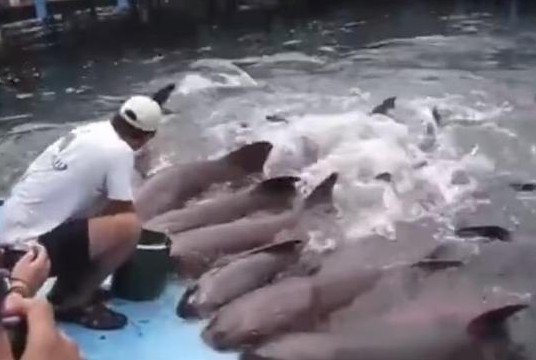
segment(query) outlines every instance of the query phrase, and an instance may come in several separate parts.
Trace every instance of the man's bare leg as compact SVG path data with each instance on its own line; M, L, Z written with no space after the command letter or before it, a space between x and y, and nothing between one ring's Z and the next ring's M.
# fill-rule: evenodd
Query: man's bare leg
M131 213L122 213L119 214L94 218L89 220L89 237L90 255L92 266L87 273L83 275L76 284L76 288L65 289L67 292L59 304L56 304L57 308L68 309L86 306L91 302L96 291L99 287L101 283L130 257L135 249L135 246L140 235L141 228L135 214Z

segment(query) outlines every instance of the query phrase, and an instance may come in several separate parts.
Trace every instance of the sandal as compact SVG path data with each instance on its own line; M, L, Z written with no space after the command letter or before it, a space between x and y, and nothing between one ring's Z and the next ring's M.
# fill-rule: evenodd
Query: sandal
M111 290L104 289L100 288L95 291L90 301L93 304L109 301L113 298L113 294ZM53 288L53 289L47 296L48 301L54 305L60 305L66 298L68 293L64 291L62 294L61 290L55 289L57 288Z
M79 308L63 310L57 309L55 311L55 316L56 320L66 322L75 323L87 328L95 330L115 330L123 328L127 325L128 321L127 317L106 307L103 303L98 303L89 305L83 308Z
M112 291L107 289L106 289L101 288L97 289L93 297L93 302L103 302L111 300L113 297L113 293Z

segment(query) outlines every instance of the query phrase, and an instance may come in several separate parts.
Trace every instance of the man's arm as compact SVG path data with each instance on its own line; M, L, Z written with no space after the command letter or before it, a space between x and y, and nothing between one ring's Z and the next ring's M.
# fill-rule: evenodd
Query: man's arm
M135 212L135 210L133 202L131 201L109 200L106 206L102 212L102 216L118 214L120 213Z

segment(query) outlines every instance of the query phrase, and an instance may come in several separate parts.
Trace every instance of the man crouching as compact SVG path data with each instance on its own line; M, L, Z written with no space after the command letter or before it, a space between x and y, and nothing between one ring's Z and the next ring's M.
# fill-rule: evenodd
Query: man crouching
M147 96L133 96L124 103L112 120L93 123L78 127L52 144L36 158L13 188L4 206L0 227L0 246L10 249L28 245L36 240L46 248L51 262L51 276L57 276L57 281L49 295L57 320L77 323L88 328L103 330L119 329L127 324L127 317L104 306L102 297L97 296L97 291L102 281L128 259L134 250L140 234L141 227L133 205L132 182L135 152L154 137L162 117L162 110L158 102Z

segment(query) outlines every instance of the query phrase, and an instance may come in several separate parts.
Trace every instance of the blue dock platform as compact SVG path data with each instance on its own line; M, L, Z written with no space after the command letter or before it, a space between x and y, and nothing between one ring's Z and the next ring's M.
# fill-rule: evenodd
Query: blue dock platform
M78 343L86 360L113 360L119 358L133 360L166 360L173 359L196 360L236 360L238 357L236 353L218 353L204 344L200 336L205 322L187 322L175 316L175 308L179 298L185 289L177 283L170 280L164 293L155 301L141 302L133 302L114 299L110 303L114 309L123 313L129 317L129 323L126 328L118 331L96 331L88 330L76 325L60 324L61 329Z

